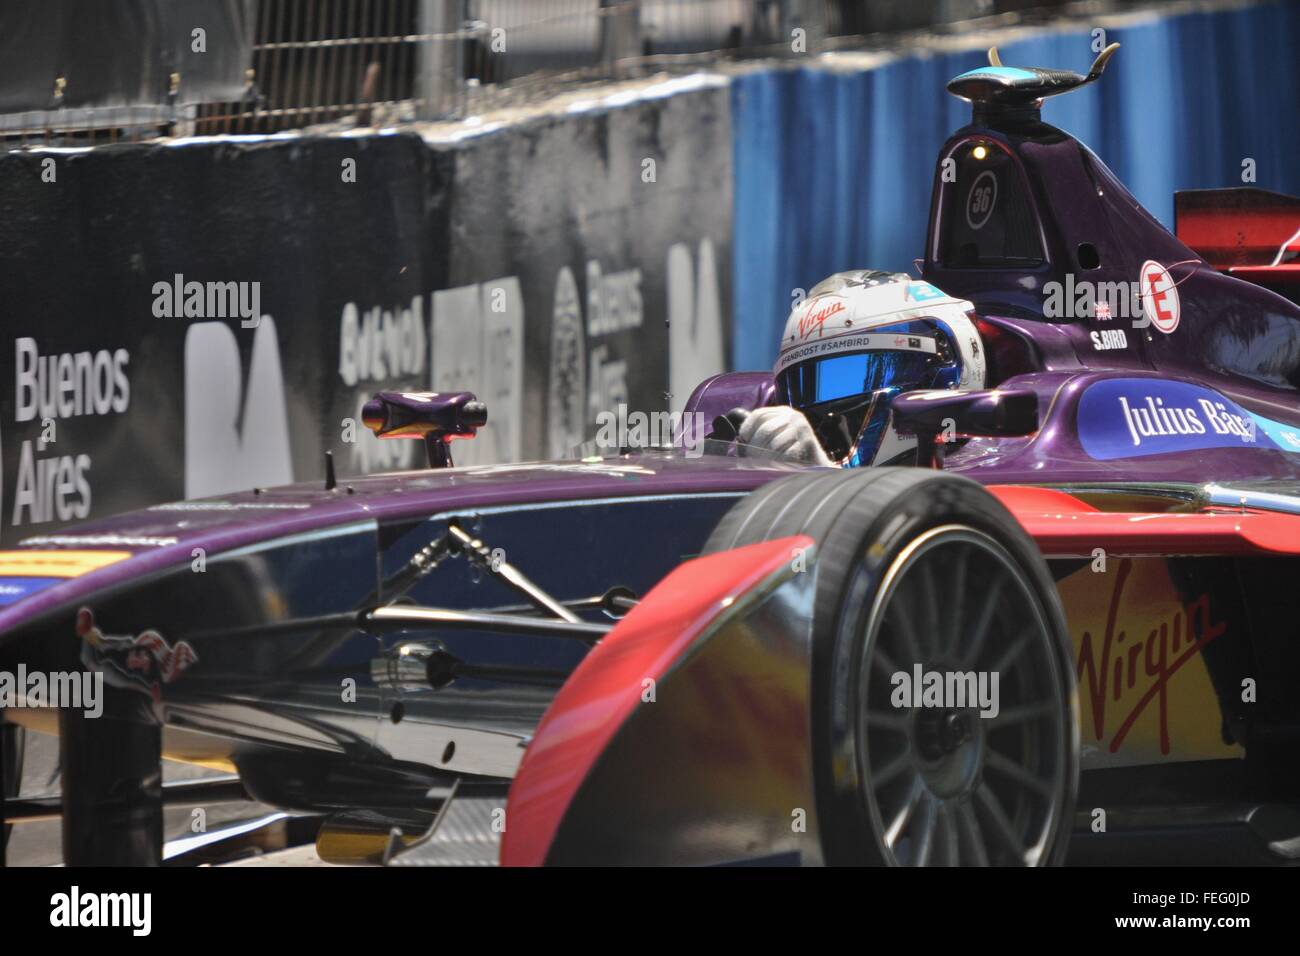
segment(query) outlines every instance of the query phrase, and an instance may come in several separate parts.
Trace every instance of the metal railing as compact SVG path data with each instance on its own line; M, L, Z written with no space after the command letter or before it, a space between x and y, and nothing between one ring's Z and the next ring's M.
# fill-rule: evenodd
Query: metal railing
M719 54L768 55L782 51L781 32L805 22L820 37L823 8L843 1L813 0L261 0L246 97L239 102L201 105L195 117L195 132L264 132L337 121L365 126L451 118L541 89L551 91L564 82L618 78L683 64L697 64Z
M663 70L694 69L727 58L791 56L860 44L875 33L935 27L970 19L1067 6L1063 0L398 0L222 0L233 24L223 35L245 37L224 96L196 96L174 51L160 52L154 72L171 67L166 92L151 102L94 102L93 90L81 97L78 109L64 105L65 75L54 76L50 100L0 114L0 145L11 147L33 144L70 145L188 135L268 133L291 129L387 126L420 120L450 119L554 91L565 83L633 77ZM1089 6L1114 9L1133 5L1125 0L1097 0ZM4 93L4 66L0 63L0 93ZM8 14L0 6L0 30ZM185 29L184 18L171 31Z

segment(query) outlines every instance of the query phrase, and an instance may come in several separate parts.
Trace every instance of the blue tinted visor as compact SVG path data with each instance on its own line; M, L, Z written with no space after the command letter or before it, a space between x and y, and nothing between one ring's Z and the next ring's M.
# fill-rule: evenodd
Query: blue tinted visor
M778 384L787 402L797 408L863 395L885 388L911 389L929 387L934 371L935 354L917 351L882 350L840 355L806 361L788 369L778 377Z

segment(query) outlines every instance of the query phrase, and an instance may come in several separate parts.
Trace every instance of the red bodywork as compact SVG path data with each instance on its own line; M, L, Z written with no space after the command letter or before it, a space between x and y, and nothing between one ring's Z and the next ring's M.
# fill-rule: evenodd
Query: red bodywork
M1175 232L1176 236L1220 271L1271 289L1294 300L1300 291L1300 199L1256 188L1236 188L1181 191L1175 194Z
M1259 554L1300 554L1300 516L1273 512L1223 510L1194 512L1136 513L1104 512L1062 491L1026 486L988 486L988 490L1006 506L1033 537L1044 557L1089 557L1098 547L1110 554L1129 556L1162 556L1196 554L1236 556Z
M795 555L813 548L812 538L795 536L696 558L675 568L590 652L562 687L539 725L511 787L508 800L509 817L501 848L501 865L542 866L559 825L584 779L633 711L641 705L645 679L660 681L691 649L695 642L735 600L775 573L789 567Z

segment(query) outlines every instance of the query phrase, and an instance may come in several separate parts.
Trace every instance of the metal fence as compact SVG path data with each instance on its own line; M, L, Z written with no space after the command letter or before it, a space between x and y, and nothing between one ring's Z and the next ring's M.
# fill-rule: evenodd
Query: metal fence
M824 35L825 8L854 6L841 0L436 0L260 0L246 97L236 102L202 104L196 111L194 131L199 133L269 131L335 122L375 125L456 117L540 90L551 91L564 82L627 77L651 70L698 64L715 55L774 55L785 49L780 37L802 27L804 47Z
M310 127L387 126L404 122L453 118L555 90L566 82L629 77L665 70L694 68L720 58L791 56L866 42L863 38L899 30L935 28L977 18L1010 17L1067 6L1064 0L225 0L205 8L188 0L140 0L135 11L157 4L155 20L164 22L163 38L139 44L104 43L76 48L76 36L132 26L129 20L77 33L66 29L75 0L7 0L0 7L0 143L9 147L143 139L158 136L261 133ZM87 88L79 58L107 56L158 61L109 65L98 73L111 77L126 71L167 78L164 84L143 83L129 90ZM50 30L61 56L6 57L5 28L20 19L23 35L39 37L52 9L64 15ZM198 85L191 77L214 60L184 47L193 32L187 19L226 41L225 75ZM1126 0L1095 0L1090 7L1125 8ZM227 22L210 22L218 8Z

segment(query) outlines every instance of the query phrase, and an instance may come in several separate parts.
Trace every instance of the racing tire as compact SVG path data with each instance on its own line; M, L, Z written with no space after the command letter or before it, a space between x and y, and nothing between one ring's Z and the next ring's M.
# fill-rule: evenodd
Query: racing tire
M916 468L880 468L797 475L765 485L734 505L706 542L705 554L800 534L815 541L811 692L812 762L823 857L831 865L1056 865L1063 862L1069 839L1078 783L1078 707L1069 636L1053 578L1033 541L1005 507L973 480L940 471ZM941 707L902 696L903 684L915 683L917 664L924 675L984 674L986 691L976 706L957 707L956 680Z

